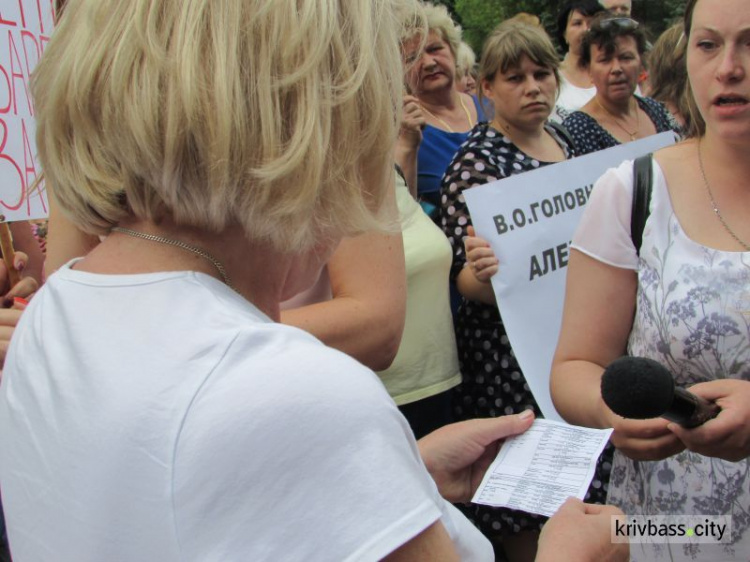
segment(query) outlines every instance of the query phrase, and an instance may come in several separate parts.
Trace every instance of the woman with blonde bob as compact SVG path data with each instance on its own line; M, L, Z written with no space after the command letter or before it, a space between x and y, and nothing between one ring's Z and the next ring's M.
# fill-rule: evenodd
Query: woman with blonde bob
M488 560L492 553L485 541L439 494L455 501L467 501L503 437L526 430L533 416L451 426L417 443L374 373L298 329L278 324L280 301L309 286L341 237L373 228L389 229L393 219L380 210L390 186L400 87L399 24L407 2L400 0L70 0L34 77L40 159L62 210L80 229L108 236L84 258L70 262L53 275L28 307L12 342L0 395L0 478L14 560L380 560ZM570 501L561 511L557 534L550 533L548 560L559 553L559 541L580 526L595 524L601 532L590 544L590 561L609 551L609 514Z

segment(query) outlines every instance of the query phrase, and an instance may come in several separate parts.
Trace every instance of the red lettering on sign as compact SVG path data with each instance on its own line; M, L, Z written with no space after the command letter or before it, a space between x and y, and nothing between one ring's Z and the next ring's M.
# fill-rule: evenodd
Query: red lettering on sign
M13 113L18 116L18 109L17 105L18 97L16 85L19 78L23 86L23 90L26 97L28 111L30 115L33 115L33 108L28 90L26 78L23 71L23 67L20 58L12 33L8 31L8 41L10 58L11 74L11 79L13 102Z
M0 107L0 114L9 113L12 100L11 85L10 77L4 67L0 64L0 73L4 76L5 80L5 84L7 93L7 103L4 107ZM0 79L0 83L2 82Z
M31 186L38 178L38 174L29 136L26 125L26 121L22 118L22 137L24 152L24 159L25 185ZM47 207L41 192L41 186L34 190L34 195L38 196L41 202L45 214L48 212ZM27 206L27 214L31 216L31 192L25 197Z
M21 33L21 41L24 53L24 58L26 65L26 75L31 76L32 70L40 58L41 54L39 43L35 35L27 30L23 30ZM32 56L31 61L29 56L30 52Z
M25 21L24 1L22 0L18 0L20 15L21 13L21 19L22 27L25 28L27 27L26 20Z
M0 205L9 210L16 210L20 208L26 198L26 188L22 171L13 158L5 153L5 149L8 138L8 127L4 120L0 117L0 129L3 129L0 133L0 161L4 161L10 163L17 172L21 185L21 196L18 202L14 204L8 204L0 198ZM1 177L8 177L4 173Z
M5 19L2 14L1 12L0 14L0 25L5 25L15 27L18 25L15 21Z

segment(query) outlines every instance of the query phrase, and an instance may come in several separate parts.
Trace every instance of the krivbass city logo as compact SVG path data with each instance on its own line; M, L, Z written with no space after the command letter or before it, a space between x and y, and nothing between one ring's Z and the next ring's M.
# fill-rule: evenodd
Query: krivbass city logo
M613 543L691 543L695 544L722 543L726 544L731 543L732 527L732 516L718 516L700 515L676 516L613 516L611 524L611 538Z

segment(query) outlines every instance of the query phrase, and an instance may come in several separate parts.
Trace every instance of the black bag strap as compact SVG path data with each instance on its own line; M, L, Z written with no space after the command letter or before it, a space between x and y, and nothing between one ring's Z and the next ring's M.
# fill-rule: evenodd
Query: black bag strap
M576 153L576 145L574 140L572 136L568 130L562 125L550 119L547 123L569 147L573 153Z
M631 237L638 255L640 255L640 250L642 243L644 227L650 212L650 203L652 188L652 166L653 154L647 154L634 160L634 172L633 193L631 223Z

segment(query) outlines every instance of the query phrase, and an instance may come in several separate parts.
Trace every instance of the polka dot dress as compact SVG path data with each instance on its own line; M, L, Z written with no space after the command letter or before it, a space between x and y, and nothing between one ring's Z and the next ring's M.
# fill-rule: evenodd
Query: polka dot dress
M463 381L456 389L454 397L454 413L458 420L499 416L518 413L531 408L539 418L541 413L516 360L497 307L463 299L455 317L457 345ZM522 152L506 137L485 123L480 123L473 130L452 161L443 179L441 189L441 225L452 245L453 255L451 278L454 282L466 262L463 240L471 220L463 195L465 189L535 169L548 164L534 159ZM545 517L508 509L471 505L463 510L488 537L517 533L523 530L539 530L545 521ZM547 130L559 144L568 159L575 155L575 148L548 124ZM598 497L589 500L603 502L605 493L602 481L597 481Z
M577 111L570 114L562 123L572 136L580 155L587 154L619 145L621 143L598 123L593 117L582 111ZM679 126L672 115L666 110L662 104L650 98L643 98L635 96L639 106L648 116L654 125L658 133L670 131L680 134Z

